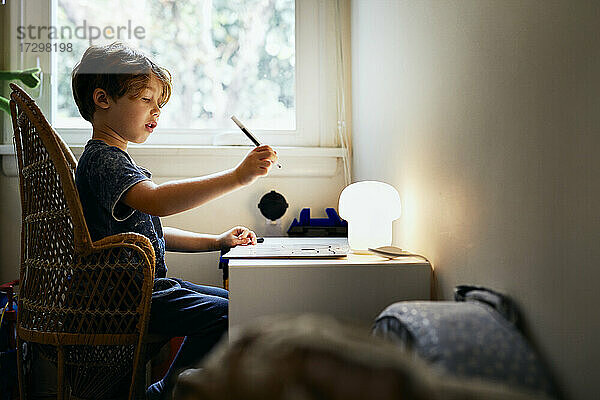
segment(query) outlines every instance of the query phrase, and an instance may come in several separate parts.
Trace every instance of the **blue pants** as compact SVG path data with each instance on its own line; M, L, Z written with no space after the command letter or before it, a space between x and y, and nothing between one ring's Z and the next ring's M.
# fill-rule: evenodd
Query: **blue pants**
M162 382L169 391L173 387L177 375L183 370L194 366L208 353L227 331L228 327L228 291L217 287L197 285L177 278L157 278L154 284L149 325L148 329L149 333L164 334L174 336L185 336L183 343Z

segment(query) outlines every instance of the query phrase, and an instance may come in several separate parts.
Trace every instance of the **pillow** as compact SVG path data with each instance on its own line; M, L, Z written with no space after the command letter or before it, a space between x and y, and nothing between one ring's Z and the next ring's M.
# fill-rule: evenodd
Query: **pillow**
M443 374L464 378L476 378L488 380L526 389L555 398L559 398L558 392L541 360L520 332L515 327L515 315L503 300L495 296L493 292L485 290L459 290L460 296L466 301L454 302L403 302L392 304L377 317L372 334L391 340L406 349L411 350ZM504 313L498 312L495 307L500 307ZM503 313L510 316L511 320L506 319Z

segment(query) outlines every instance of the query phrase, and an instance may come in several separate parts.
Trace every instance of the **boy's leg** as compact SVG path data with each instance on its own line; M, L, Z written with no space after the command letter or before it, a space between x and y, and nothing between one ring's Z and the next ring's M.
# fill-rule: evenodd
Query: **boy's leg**
M186 336L182 345L167 373L159 383L152 385L156 393L163 389L165 394L171 391L177 374L184 369L194 366L208 353L227 331L228 321L228 291L218 288L199 285L173 278L165 278L156 283L153 295L148 332L180 336Z
M223 288L211 286L199 285L193 283L188 281L182 280L178 278L170 278L180 283L182 287L190 289L200 293L219 297L228 298L229 292Z

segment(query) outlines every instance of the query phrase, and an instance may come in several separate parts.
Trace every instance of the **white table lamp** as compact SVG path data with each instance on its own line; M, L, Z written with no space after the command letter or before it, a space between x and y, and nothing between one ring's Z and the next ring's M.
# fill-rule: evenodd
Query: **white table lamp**
M393 186L385 183L374 181L363 181L349 185L342 191L339 201L339 215L348 222L348 240L350 248L355 252L361 253L366 252L368 248L374 248L382 246L390 246L392 242L392 221L400 217L401 211L401 204L399 194Z

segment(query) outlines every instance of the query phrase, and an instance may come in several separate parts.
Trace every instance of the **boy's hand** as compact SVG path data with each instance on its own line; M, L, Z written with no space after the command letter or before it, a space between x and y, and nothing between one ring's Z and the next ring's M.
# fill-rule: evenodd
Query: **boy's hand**
M245 186L254 182L258 177L267 175L273 164L275 164L278 158L276 153L269 145L262 145L255 148L247 154L243 161L236 167L234 172L240 184Z
M257 242L256 234L252 231L242 226L237 226L228 231L225 232L218 236L217 245L219 249L225 249L234 247L238 245L255 245Z

